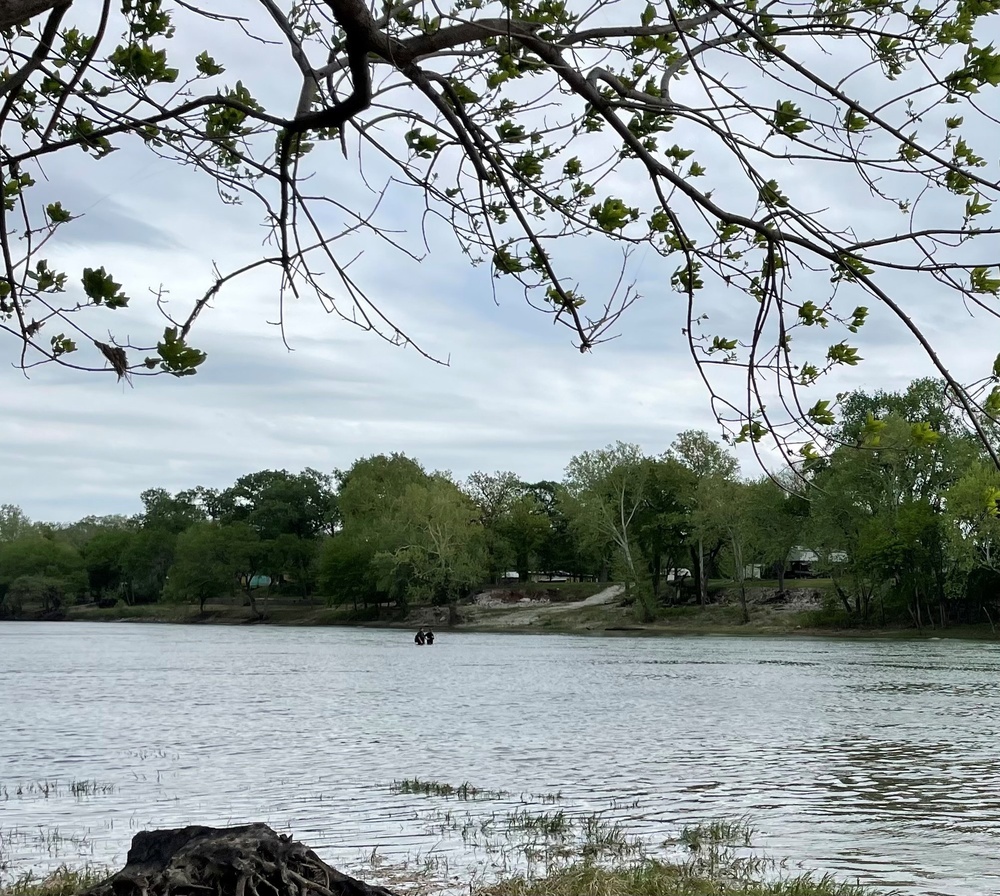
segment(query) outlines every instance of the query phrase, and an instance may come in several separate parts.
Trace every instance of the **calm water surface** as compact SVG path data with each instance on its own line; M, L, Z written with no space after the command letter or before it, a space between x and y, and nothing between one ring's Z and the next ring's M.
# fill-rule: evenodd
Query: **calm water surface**
M502 812L497 803L464 803L389 792L390 782L409 776L475 785L518 793L563 793L559 807L572 812L607 810L636 834L658 842L686 823L749 812L768 851L814 869L921 894L963 896L1000 893L1000 757L1000 646L942 640L920 643L715 638L625 639L443 633L433 648L416 649L405 632L364 630L0 623L0 856L8 874L70 861L121 862L137 828L265 820L314 846L332 863L349 868L374 847L391 858L437 853L475 862L456 831L434 831L433 812ZM67 788L78 780L114 788L74 798ZM58 782L58 792L40 793L36 782Z

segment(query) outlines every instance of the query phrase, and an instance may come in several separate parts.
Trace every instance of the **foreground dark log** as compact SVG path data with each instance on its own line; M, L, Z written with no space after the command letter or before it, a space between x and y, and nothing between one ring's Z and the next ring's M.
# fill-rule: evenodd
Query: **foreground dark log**
M367 884L343 874L325 863L309 848L287 836L278 834L265 824L258 823L239 827L219 828L192 826L179 829L140 832L133 839L124 867L110 878L84 892L79 896L395 896L388 889Z

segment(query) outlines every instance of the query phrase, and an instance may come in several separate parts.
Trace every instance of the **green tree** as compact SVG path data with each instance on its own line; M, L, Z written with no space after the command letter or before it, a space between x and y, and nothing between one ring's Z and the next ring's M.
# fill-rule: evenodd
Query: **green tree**
M30 535L34 530L33 525L30 519L19 506L11 504L1 504L0 509L0 543L7 543Z
M209 501L213 517L224 523L244 522L252 527L263 540L273 540L282 535L290 535L300 539L307 539L332 532L337 521L336 498L332 486L332 478L315 470L308 469L297 475L284 470L277 471L267 470L240 477L233 486L212 497Z
M706 552L719 544L722 534L716 524L719 518L710 507L716 499L721 484L734 479L738 471L737 459L702 430L688 430L678 434L667 454L689 470L693 477L693 487L688 502L693 512L691 533L695 580L702 606L707 605L708 591L708 578L706 566Z
M18 578L29 577L58 583L62 593L68 598L75 598L85 593L87 582L84 560L76 549L67 543L34 535L29 535L0 545L0 591L6 592Z
M375 455L357 460L349 469L338 473L339 487L339 505L345 531L368 527L377 524L404 493L409 486L426 484L431 479L418 462L399 452L391 455Z
M241 590L247 597L255 615L259 616L253 584L254 578L265 574L267 569L266 549L254 530L242 523L227 525L211 522L200 522L192 525L177 537L175 560L170 568L164 595L169 601L198 601L200 612L204 613L205 603L210 599Z
M279 535L268 543L270 554L268 563L271 571L283 586L291 587L304 597L308 597L314 588L316 577L315 567L320 546L319 539L302 537L287 533Z
M901 610L919 624L934 604L942 621L946 621L955 572L954 559L946 549L945 494L972 462L971 444L963 434L952 435L934 430L925 421L909 421L894 413L881 419L868 415L857 446L847 445L837 449L815 476L817 491L812 500L813 539L827 558L827 565L846 610L862 622L869 621L874 600L878 600L883 620L887 611Z
M515 506L525 495L526 486L515 473L507 471L491 474L476 470L462 485L462 490L470 497L477 507L481 524L484 530L489 569L489 578L495 583L512 563L517 564L515 549L506 536L510 533L510 518Z
M663 573L678 568L682 555L686 552L692 524L689 500L693 490L692 473L671 457L657 460L647 460L647 479L643 502L638 513L635 529L636 541L647 563L650 579L653 603L659 602Z
M178 535L168 529L154 526L140 528L128 541L120 560L126 601L130 603L153 603L160 598L174 559Z
M643 506L650 470L640 446L619 441L602 449L582 453L572 458L566 468L565 485L569 495L575 500L582 523L614 544L620 558L627 587L633 585L637 579L634 530L639 512Z
M746 584L759 553L759 535L753 507L752 486L743 482L725 480L719 477L709 477L700 482L699 505L696 515L703 518L705 528L721 533L722 541L723 572L737 586L743 624L750 622L749 604Z
M379 587L401 606L412 600L428 600L441 605L468 595L475 586L482 584L488 572L486 549L482 528L478 522L479 511L471 499L446 477L438 475L421 484L412 484L394 504L388 522L393 547L376 553L372 561L374 574Z
M508 548L520 581L525 582L529 580L532 567L538 566L544 549L552 534L552 524L550 516L542 502L533 494L527 491L515 499L499 522L497 528L498 534ZM556 567L549 567L550 571Z
M176 535L182 532L194 523L203 521L206 517L205 511L194 499L190 493L180 493L173 495L165 489L153 488L142 492L140 496L145 509L141 517L141 524L143 528L151 529L155 528L162 529Z
M222 527L215 523L202 522L193 525L179 536L177 540L175 560L170 568L164 592L165 599L180 602L198 601L200 613L204 613L205 603L210 599L234 592L236 569L229 560L227 539Z
M26 604L40 605L43 613L59 613L66 599L67 582L63 579L44 576L24 575L13 580L0 600L0 618L18 618Z
M578 537L580 530L574 517L576 504L563 484L548 480L526 485L526 494L535 500L537 507L547 520L545 536L537 548L537 564L539 569L545 572L565 571L575 575L596 574L602 570L604 557L601 545L596 545Z
M130 603L131 591L127 586L127 577L125 573L125 558L133 543L135 533L126 529L106 528L95 533L84 545L82 551L87 573L90 589L97 596L111 595L124 597Z
M0 14L9 72L2 89L4 287L0 309L23 367L42 360L117 372L191 374L205 359L188 341L198 316L219 292L270 269L289 296L315 292L326 307L397 344L414 344L347 263L369 239L407 264L423 253L422 223L443 217L457 252L570 329L583 351L601 342L637 296L629 287L638 265L660 261L663 281L685 298L687 339L720 414L737 437L753 441L791 421L815 432L831 425L829 401L808 393L828 373L862 361L854 338L873 304L885 309L928 350L930 362L948 380L947 364L906 308L924 282L991 317L1000 283L991 255L998 173L981 143L992 124L987 96L1000 82L1000 52L982 36L994 3L903 4L890 0L842 0L763 9L755 0L687 6L597 3L588 7L540 0L378 7L342 0L257 1L239 9L253 61L226 71L231 18L195 4L108 3L97 26L87 4L53 0L9 0ZM206 278L204 293L136 340L102 335L144 321L128 307L147 284L119 284L98 253L63 271L57 246L73 232L79 212L44 192L43 180L89 179L96 166L116 166L123 147L146 147L155 162L177 162L206 178L222 200L263 219L273 239ZM388 197L373 212L349 191L332 207L328 196L349 163L368 184L382 178ZM598 254L593 237L622 270L583 277L574 247ZM1000 399L986 368L986 390L955 392L967 412ZM854 224L845 229L841 205L814 202L815 185L832 181ZM724 331L714 329L718 302L728 311ZM754 299L734 305L721 285ZM81 338L85 319L103 339Z
M375 582L372 566L375 550L372 544L364 538L345 533L325 541L320 551L318 566L319 587L331 603L337 605L352 603L356 612L360 605L367 606L380 603L380 597Z
M808 522L810 504L806 493L808 485L794 472L789 470L778 477L764 476L746 484L746 510L756 535L757 559L775 572L779 590L784 590L786 569L792 549L804 541L803 534Z

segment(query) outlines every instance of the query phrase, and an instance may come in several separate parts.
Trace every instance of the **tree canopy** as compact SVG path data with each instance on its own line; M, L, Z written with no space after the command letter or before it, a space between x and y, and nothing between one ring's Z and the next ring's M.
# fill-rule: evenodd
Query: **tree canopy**
M902 392L857 392L845 397L838 426L844 441L827 456L755 480L743 477L728 450L701 431L684 431L658 454L626 441L579 453L568 461L562 481L527 482L512 471L474 472L459 482L446 472L431 472L403 453L370 455L337 472L266 470L239 477L229 488L149 489L142 493L143 512L135 516L89 517L64 525L33 522L15 505L0 507L0 618L30 612L59 613L70 602L140 605L165 600L207 604L242 602L263 616L271 600L297 604L321 599L367 617L402 613L411 603L453 605L484 589L547 589L551 581L621 582L639 620L715 604L720 587L736 591L744 621L754 613L750 584L782 592L796 576L821 577L828 602L818 612L825 624L942 624L1000 620L1000 474L976 439L958 424L942 383L918 379Z
M286 297L313 296L329 310L398 344L419 344L420 333L405 333L350 265L366 249L416 260L445 250L427 232L442 221L463 258L490 268L497 292L515 292L568 330L583 351L613 335L619 318L637 300L638 265L662 259L654 289L679 292L689 350L710 391L714 410L733 438L756 442L769 433L808 454L834 423L834 399L823 375L862 361L856 334L877 305L917 341L974 429L1000 412L1000 362L960 381L911 306L916 296L935 294L954 319L967 310L995 319L1000 282L996 266L997 161L988 153L1000 54L989 40L999 0L809 0L677 0L661 3L555 0L399 0L370 6L357 0L260 0L239 4L161 0L10 0L0 5L2 38L8 59L0 89L4 202L0 212L0 323L16 342L22 367L48 361L115 372L193 374L205 359L191 331L200 313L237 279L272 270L280 277L279 316ZM170 272L150 272L150 283L121 284L98 253L81 269L65 269L59 249L79 214L44 185L49 172L69 167L80 179L134 146L198 172L224 203L239 204L269 228L266 248L248 244L241 262L211 275L189 307L166 303ZM162 331L133 336L114 316L151 287L165 316ZM580 275L579 259L598 240L619 258L611 276ZM254 46L255 66L230 66L227 51L235 42ZM367 185L369 195L334 187L348 179ZM819 186L836 183L835 204Z

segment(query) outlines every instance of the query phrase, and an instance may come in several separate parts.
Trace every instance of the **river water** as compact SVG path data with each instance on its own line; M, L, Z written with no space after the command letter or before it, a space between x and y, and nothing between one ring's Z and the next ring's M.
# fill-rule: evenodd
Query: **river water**
M749 813L768 853L793 858L795 866L921 894L965 896L1000 893L1000 757L1000 645L954 641L908 642L702 637L658 639L441 633L434 647L417 649L406 632L364 629L0 623L0 865L8 875L67 862L121 863L133 833L142 828L264 820L315 847L326 859L349 871L374 850L391 860L445 856L455 869L484 861L458 832L455 819L501 813L541 795L559 794L558 807L568 813L601 812L651 842L660 842L686 824ZM508 798L472 802L391 791L392 781L415 777L510 792Z

